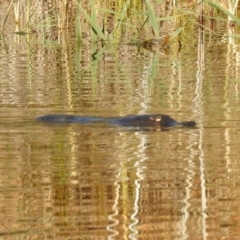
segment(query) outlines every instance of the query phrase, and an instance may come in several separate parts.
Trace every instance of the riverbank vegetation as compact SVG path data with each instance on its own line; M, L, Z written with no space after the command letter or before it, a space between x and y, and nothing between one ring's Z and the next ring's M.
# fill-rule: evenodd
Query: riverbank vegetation
M108 0L101 1L97 0L84 1L78 0L71 0L55 1L51 0L45 1L15 0L10 1L2 1L1 6L5 8L4 17L1 23L1 30L3 34L9 29L8 24L13 17L15 21L15 34L27 34L36 33L46 39L54 39L60 41L67 36L75 37L79 43L87 36L91 42L101 41L106 41L115 42L122 41L135 42L139 39L141 44L148 46L159 42L163 47L174 39L178 38L182 31L189 31L188 27L189 23L194 24L209 32L217 33L214 28L214 22L219 21L226 23L231 28L240 26L240 20L237 16L239 0L201 0L197 1L185 0L176 1L172 0L146 0L142 1L120 0L116 1ZM237 33L233 36L239 37Z

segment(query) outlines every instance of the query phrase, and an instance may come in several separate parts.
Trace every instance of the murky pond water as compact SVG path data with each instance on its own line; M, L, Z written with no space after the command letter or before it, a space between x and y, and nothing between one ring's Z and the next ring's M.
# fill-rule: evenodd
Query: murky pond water
M87 42L83 42L82 48L54 45L39 46L31 36L15 36L10 34L7 39L12 39L11 46L1 45L0 74L0 182L0 234L3 239L192 239L240 239L240 119L239 76L240 72L239 55L239 45L228 44L214 38L205 45L199 45L197 37L192 38L185 36L181 52L167 55L160 52L153 52L124 44L117 46L108 46L95 52L89 46ZM168 114L178 120L195 120L198 124L196 128L178 128L165 131L134 131L121 127L115 127L102 124L91 125L71 124L48 124L35 121L35 117L49 113L68 113L86 116L123 116L128 114L157 113Z

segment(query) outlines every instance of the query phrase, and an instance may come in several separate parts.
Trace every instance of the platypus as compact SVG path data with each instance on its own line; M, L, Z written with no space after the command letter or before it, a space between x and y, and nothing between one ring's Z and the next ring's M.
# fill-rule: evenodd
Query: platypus
M194 121L189 121L179 122L170 117L171 116L160 114L152 114L134 115L130 115L122 117L100 117L86 116L82 116L63 114L51 114L47 115L41 116L35 120L39 121L51 123L83 123L81 124L94 123L103 122L107 123L111 125L115 125L127 127L165 127L165 128L178 126L187 127L192 127L196 126L196 122Z

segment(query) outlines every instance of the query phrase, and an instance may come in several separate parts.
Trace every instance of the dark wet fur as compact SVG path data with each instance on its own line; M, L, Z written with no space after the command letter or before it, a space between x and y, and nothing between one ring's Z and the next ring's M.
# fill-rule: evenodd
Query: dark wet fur
M188 127L192 127L196 126L196 122L192 121L180 122L178 122L169 116L168 115L156 114L133 115L131 115L123 117L100 117L82 116L62 114L49 114L51 115L46 115L38 117L36 120L39 121L51 123L80 123L85 124L92 123L103 122L107 123L111 125L116 125L126 127L173 127L177 126Z

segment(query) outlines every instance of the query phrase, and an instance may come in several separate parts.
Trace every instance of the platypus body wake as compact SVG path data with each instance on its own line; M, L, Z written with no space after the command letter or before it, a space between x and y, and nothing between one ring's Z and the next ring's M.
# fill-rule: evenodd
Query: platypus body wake
M100 123L98 122L107 123L113 125L121 126L126 127L161 127L165 128L178 126L185 127L194 127L196 124L196 122L192 121L179 122L167 115L157 114L130 115L122 117L100 117L86 116L82 116L63 114L50 114L48 115L40 116L35 120L39 121L51 123L80 123L84 124L93 123Z

